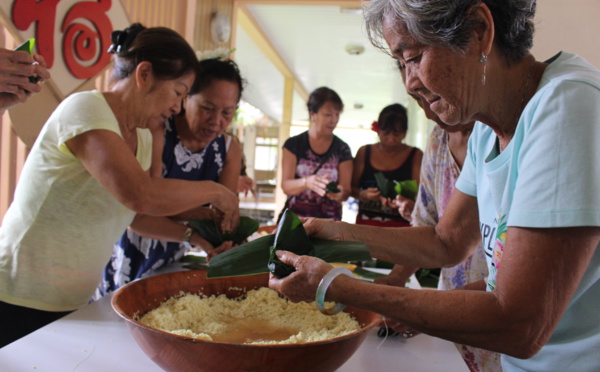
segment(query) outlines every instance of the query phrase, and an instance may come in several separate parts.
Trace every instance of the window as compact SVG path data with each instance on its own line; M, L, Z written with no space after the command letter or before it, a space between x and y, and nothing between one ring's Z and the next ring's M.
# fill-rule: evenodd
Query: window
M254 169L256 170L271 171L275 171L277 167L278 147L278 138L261 137L257 137L256 140L255 154Z

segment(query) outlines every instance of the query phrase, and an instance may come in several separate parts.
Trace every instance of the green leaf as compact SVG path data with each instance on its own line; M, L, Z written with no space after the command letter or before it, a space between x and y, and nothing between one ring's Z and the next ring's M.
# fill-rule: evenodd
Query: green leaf
M271 234L241 245L214 257L209 261L207 278L249 275L276 271L273 274L285 276L294 271L293 267L284 264L274 256L276 250L286 250L301 255L315 256L327 262L369 261L372 259L369 250L363 242L348 242L330 241L308 237L300 220L293 212L286 210L278 227L276 234Z
M396 199L397 194L394 188L394 184L381 172L377 172L374 176L376 180L379 189L382 196L385 198Z
M25 51L32 55L35 43L36 38L30 38L16 48L15 51ZM32 83L37 83L39 79L40 78L36 75L37 76L29 76L29 81Z
M410 199L414 201L416 198L418 191L418 184L416 180L406 180L400 182L396 181L392 181L395 183L395 189L396 193L406 198Z
M212 245L216 247L220 246L225 241L231 241L235 244L241 244L251 235L259 229L259 222L247 216L241 216L239 222L238 228L233 232L222 232L220 228L213 219L190 219L189 223L192 228Z
M209 262L207 273L207 278L250 275L269 272L268 266L269 256L269 247L273 245L275 240L275 235L271 234L251 241L215 256Z
M186 254L188 255L184 255L180 261L182 263L184 263L183 267L187 269L194 270L206 270L208 266L207 265L207 260L205 256L201 256L190 254Z
M29 53L29 54L33 54L33 51L35 43L35 38L30 38L16 48L15 51L25 51Z
M326 193L340 193L341 191L338 187L338 182L336 181L332 181L327 184L326 189L325 188Z
M222 235L223 241L231 240L233 243L238 244L242 243L251 235L259 229L259 222L249 217L245 216L241 216L239 222L237 229L232 233L223 233Z
M190 219L189 223L191 227L214 247L218 247L223 243L223 239L221 235L220 229L216 224L215 220L211 219Z

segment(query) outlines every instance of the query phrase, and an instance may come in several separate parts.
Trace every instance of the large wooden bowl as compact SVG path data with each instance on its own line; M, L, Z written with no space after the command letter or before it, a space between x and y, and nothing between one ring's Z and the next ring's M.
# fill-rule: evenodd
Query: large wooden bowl
M362 326L362 330L343 336L328 340L302 344L250 345L205 341L176 335L148 327L135 320L134 317L141 316L160 305L163 301L183 291L187 293L202 293L206 295L223 294L230 298L236 298L244 293L237 288L249 290L268 285L268 274L223 278L207 279L205 270L176 272L154 276L135 281L119 289L112 299L113 309L125 320L134 338L142 349L154 362L167 371L208 371L212 372L229 371L311 371L335 371L349 359L365 339L368 331L380 322L380 315L365 310L349 307L344 310L352 315Z

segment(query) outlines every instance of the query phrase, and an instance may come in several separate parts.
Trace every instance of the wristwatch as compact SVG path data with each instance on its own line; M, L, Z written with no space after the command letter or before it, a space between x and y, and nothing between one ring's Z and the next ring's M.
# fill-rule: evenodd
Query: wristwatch
M188 227L185 231L182 238L182 241L186 243L190 243L190 240L193 233L193 229L190 227Z

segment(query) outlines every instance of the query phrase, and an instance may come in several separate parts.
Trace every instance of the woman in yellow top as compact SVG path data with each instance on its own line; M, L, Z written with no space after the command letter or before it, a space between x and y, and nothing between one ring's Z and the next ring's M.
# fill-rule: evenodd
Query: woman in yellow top
M114 53L113 86L108 92L91 91L73 94L60 104L45 124L25 163L13 202L6 214L0 229L0 316L3 320L0 342L3 346L60 317L87 304L101 279L102 271L112 252L112 247L137 213L159 216L174 215L210 202L224 212L224 228L229 228L239 217L237 196L223 186L210 181L189 181L160 178L161 148L153 144L151 131L180 110L182 102L194 82L197 59L195 53L183 38L174 31L164 28L148 28L135 24L126 30L113 32L110 51Z

